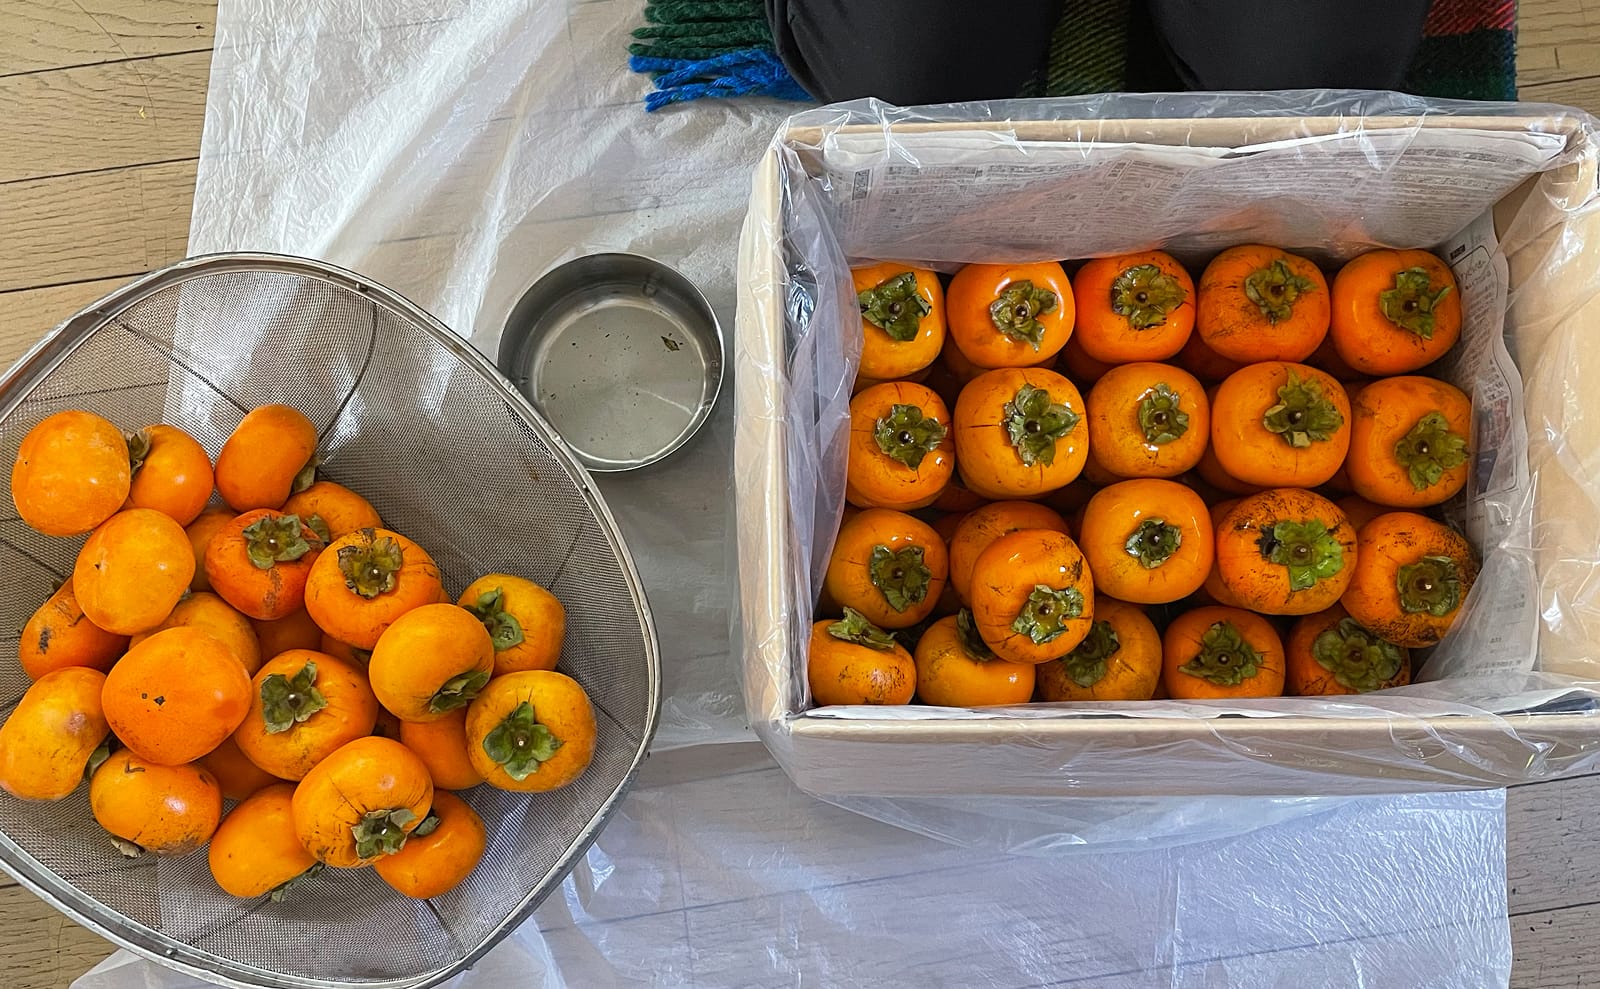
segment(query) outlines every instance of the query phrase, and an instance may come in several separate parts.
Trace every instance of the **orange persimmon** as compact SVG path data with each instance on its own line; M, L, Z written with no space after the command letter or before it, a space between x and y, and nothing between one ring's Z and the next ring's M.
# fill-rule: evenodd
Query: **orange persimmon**
M971 606L980 636L998 656L1009 661L1038 664L1068 653L1087 635L1093 621L1094 578L1077 544L1065 534L1048 530L1023 530L1002 536L987 547L975 561L970 586Z
M889 633L868 621L861 613L846 606L843 619L813 622L808 652L808 681L814 703L819 706L846 705L901 705L910 703L915 693L917 676L913 655Z
M972 381L963 389L954 414L955 447L959 472L970 491L994 500L1038 497L1070 483L1080 475L1088 456L1089 441L1082 397L1075 386L1063 376L1041 368L991 370Z
M465 726L466 711L464 707L448 713L444 718L429 722L400 722L400 741L424 762L436 787L445 790L464 790L482 783L483 777L474 766L468 752L468 743Z
M192 627L208 633L228 647L249 676L253 676L261 665L264 655L254 629L249 620L217 595L209 592L196 592L190 594L176 605L165 621L149 632L140 633L130 639L130 646L136 646L158 632L173 627Z
M1112 484L1093 496L1086 507L1079 539L1097 588L1104 595L1139 604L1167 603L1187 596L1202 587L1213 563L1213 533L1208 509L1193 489L1171 480L1140 478Z
M1319 696L1353 694L1401 686L1410 682L1410 657L1407 649L1384 640L1352 619L1342 605L1336 604L1324 611L1302 617L1295 624L1286 643L1286 694L1302 696Z
M101 702L106 676L97 670L70 666L43 675L27 689L0 728L0 788L21 799L53 801L69 796L84 778L85 768L110 731Z
M1208 347L1221 357L1245 363L1265 361L1302 361L1314 353L1329 331L1330 295L1322 272L1308 259L1265 245L1241 245L1223 251L1208 264L1199 282L1196 330Z
M858 507L906 510L924 507L936 501L951 478L955 467L954 441L949 437L951 419L945 404L933 390L914 383L897 381L876 385L856 395L850 403L850 430L846 498Z
M427 899L448 893L466 879L481 859L486 846L486 830L483 820L465 801L451 793L436 789L433 804L422 825L415 830L397 853L385 856L374 863L374 870L385 883L403 895L415 899Z
M894 262L880 262L851 270L860 310L863 341L859 374L866 378L887 381L905 378L928 367L938 357L945 340L944 292L937 275L931 270Z
M1051 530L1070 535L1068 523L1060 513L1046 505L1024 501L1004 501L991 503L969 513L960 520L949 542L949 566L950 582L963 602L969 601L970 585L973 567L979 555L994 541L1004 535L1026 529Z
M80 535L98 527L124 506L132 483L128 444L118 428L104 418L82 410L66 410L47 417L30 429L21 442L11 473L11 493L18 513L24 522L45 535L60 536Z
M227 503L239 513L260 509L280 509L293 492L308 488L315 478L317 435L315 427L301 412L287 405L264 405L248 413L226 440L217 458L214 470L217 489Z
M1195 315L1195 289L1189 274L1173 257L1159 250L1092 259L1081 267L1072 280L1077 313L1074 339L1079 341L1085 354L1094 360L1112 363L1167 360L1181 351L1192 332Z
M201 514L210 498L214 481L211 461L203 448L191 435L174 426L156 423L128 438L132 477L127 507L150 508L167 514L181 526L188 526Z
M166 619L192 582L194 563L191 547L183 528L166 515L150 509L134 508L117 513L96 528L79 550L72 576L74 594L86 617L104 630L121 635L132 635L154 628Z
M1028 703L1033 693L1036 667L1030 664L1011 663L997 657L979 635L970 611L962 608L958 614L941 618L926 630L917 643L913 659L917 673L916 696L924 704L951 707L980 707Z
M329 636L358 649L372 650L384 630L397 618L414 608L439 601L443 592L439 569L429 554L413 541L391 529L364 528L335 539L316 559L305 587L305 605L312 618Z
M1231 607L1245 607L1223 584L1214 551L1213 560L1210 570L1202 587L1202 591L1216 604ZM1224 518L1239 502L1239 497L1221 499L1209 507L1214 541Z
M1274 487L1315 487L1328 481L1339 469L1349 449L1351 408L1344 387L1330 376L1307 365L1270 361L1247 366L1229 377L1218 387L1211 405L1211 448L1222 470L1243 483Z
M263 658L270 658L290 649L302 649L319 650L322 633L303 607L289 615L275 620L249 619L260 643L260 653Z
M290 650L267 661L253 677L249 712L231 737L247 758L268 773L286 780L301 780L321 760L351 740L372 734L379 706L362 670L325 654L310 650Z
M1075 314L1072 287L1060 263L1048 261L1028 264L968 264L953 276L947 294L948 332L966 358L979 367L994 368L1034 366L1057 355L1073 332Z
M346 743L318 763L297 785L290 803L297 838L313 857L330 867L353 868L370 864L385 855L396 853L423 820L434 799L434 787L425 765L399 741L369 735Z
M564 639L566 615L564 606L555 595L531 580L507 574L488 574L468 585L456 602L480 620L490 634L494 649L494 675L531 669L555 669L560 658Z
M1357 531L1369 521L1393 509L1379 505L1353 494L1338 499L1334 502L1346 516Z
M317 860L301 845L294 827L292 811L293 783L278 783L263 788L246 798L223 819L213 835L208 851L208 864L218 886L233 897L250 898L271 894L274 901L281 901L297 881L318 869Z
M1450 267L1426 250L1374 250L1356 257L1343 266L1334 278L1331 335L1339 356L1355 371L1372 375L1406 374L1429 364L1445 354L1459 338L1462 324L1462 299Z
M1341 602L1354 620L1387 641L1411 648L1429 647L1442 639L1454 622L1477 577L1479 567L1466 540L1451 528L1417 513L1400 511L1383 514L1363 525L1357 534L1360 551L1355 571Z
M121 742L145 759L168 766L191 762L211 751L237 728L250 708L250 679L231 648L198 627L175 627L158 632L129 650L107 675L102 702L107 720Z
M1163 654L1161 636L1142 608L1101 595L1094 602L1094 622L1087 637L1068 654L1037 666L1037 691L1039 700L1049 702L1083 701L1148 700L1152 698L1161 679Z
M592 758L597 730L592 705L583 689L574 679L555 671L528 670L495 677L467 708L466 728L469 758L488 785L517 792L546 792L567 785L580 776Z
M434 603L420 606L398 617L382 634L372 651L366 672L377 701L403 721L435 721L473 701L495 671L495 648L489 633L477 616L456 604Z
M1300 615L1318 612L1336 603L1348 587L1359 562L1356 531L1336 504L1305 489L1279 488L1244 497L1224 517L1215 531L1217 568L1225 588L1244 606L1271 615Z
M205 570L205 554L213 537L237 517L236 513L225 507L206 508L198 517L184 529L191 546L195 561L195 572L190 585L191 590L200 591L213 590Z
M1058 356L1055 366L1063 372L1081 388L1091 385L1112 368L1113 364L1097 360L1084 352L1078 338L1071 337Z
M303 490L291 495L281 508L282 514L299 516L325 543L363 528L375 528L382 524L376 509L363 497L350 489L331 481L318 480Z
M1351 486L1357 494L1377 504L1401 508L1416 508L1440 504L1462 489L1471 468L1472 408L1470 398L1458 389L1437 379L1420 376L1400 376L1378 380L1364 386L1353 400L1349 450L1346 467Z
M1201 381L1212 384L1220 382L1242 367L1244 363L1226 358L1212 350L1199 333L1192 333L1185 345L1173 362L1187 370Z
M142 759L129 748L112 752L90 777L89 804L97 823L114 837L135 847L124 849L129 853L149 852L161 856L178 856L194 851L211 839L221 819L222 799L218 783L206 770L194 765L166 765Z
M825 591L837 605L856 609L875 625L895 629L917 625L933 611L948 579L948 559L945 543L931 527L910 515L885 509L867 509L844 524L837 535L824 580Z
M1098 380L1086 398L1091 458L1111 473L1123 477L1174 477L1197 466L1210 440L1210 403L1202 386L1192 375L1172 365L1142 362L1115 366Z
M74 593L70 577L36 610L23 627L18 647L18 660L24 672L35 681L58 668L80 667L106 672L126 650L130 637L102 630L86 617Z
M214 536L207 547L205 565L212 588L232 606L252 619L271 620L287 617L304 606L307 581L323 544L319 536L300 516L284 514L269 508L244 512Z
M194 764L210 772L219 784L223 797L228 800L241 801L265 787L284 781L260 768L245 755L232 736L225 738L210 752L196 760Z
M1284 687L1285 663L1281 639L1269 620L1246 610L1220 606L1205 606L1182 614L1170 623L1163 637L1163 684L1172 699L1240 698L1281 696Z
M958 475L953 475L931 507L941 512L954 513L962 513L970 511L987 504L988 500L968 489Z

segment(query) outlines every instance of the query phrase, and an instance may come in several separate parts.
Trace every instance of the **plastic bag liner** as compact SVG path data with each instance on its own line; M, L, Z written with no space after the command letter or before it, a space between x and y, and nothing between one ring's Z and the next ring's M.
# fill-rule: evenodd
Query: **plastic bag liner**
M1154 987L1405 986L1468 989L1507 984L1512 964L1505 895L1503 791L1324 800L1316 812L1273 827L1166 847L1127 847L1117 853L1044 858L978 852L907 834L806 797L752 744L675 751L650 760L637 786L563 890L452 987L461 989L647 986L743 989L805 985L861 987L968 986L1013 989L1061 986L1137 989ZM194 981L120 954L74 983L74 989L190 989ZM1264 801L1238 798L1238 819L1251 820Z
M900 109L869 101L798 113L783 126L757 171L741 247L735 469L748 713L763 739L803 789L909 827L971 835L1015 825L1009 807L962 796L1348 793L1499 785L1584 770L1600 757L1593 637L1600 629L1600 591L1591 574L1600 553L1600 412L1590 406L1600 352L1588 345L1600 275L1596 121L1579 111L1550 106L1429 101L1391 94L1297 92L1275 95L1112 96ZM859 353L859 318L848 266L872 258L927 263L947 271L969 261L1022 262L1165 248L1197 272L1220 248L1250 241L1283 246L1331 267L1370 247L1429 247L1450 260L1460 283L1466 317L1462 343L1435 370L1474 398L1475 464L1465 491L1445 509L1481 549L1484 570L1451 634L1427 655L1416 686L1348 698L1035 705L974 711L917 706L812 709L804 668L814 604L843 504L849 400Z

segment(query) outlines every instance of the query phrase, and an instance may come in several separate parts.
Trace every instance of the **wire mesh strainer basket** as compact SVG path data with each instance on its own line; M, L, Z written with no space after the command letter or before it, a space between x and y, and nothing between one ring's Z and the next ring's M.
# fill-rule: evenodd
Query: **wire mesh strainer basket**
M594 705L599 730L593 763L575 783L550 794L513 794L482 786L462 794L489 826L488 848L479 867L460 888L429 901L408 901L367 870L329 870L299 886L285 902L233 899L215 887L203 852L171 860L123 859L91 816L83 788L59 803L25 803L0 794L0 866L71 917L130 948L202 978L249 987L418 987L435 985L468 966L531 913L585 852L639 768L655 726L660 690L656 641L645 596L617 526L560 440L491 365L430 316L380 286L328 265L272 255L218 255L184 261L119 290L66 322L0 379L0 463L9 466L27 429L66 407L91 410L130 430L163 420L189 430L213 455L249 408L276 401L297 406L319 428L322 474L367 496L391 526L419 541L436 559L453 594L484 572L518 573L549 587L567 606L567 635L560 668L583 684ZM6 489L0 511L0 700L7 715L30 683L16 662L18 630L71 567L81 541L42 537L20 521Z

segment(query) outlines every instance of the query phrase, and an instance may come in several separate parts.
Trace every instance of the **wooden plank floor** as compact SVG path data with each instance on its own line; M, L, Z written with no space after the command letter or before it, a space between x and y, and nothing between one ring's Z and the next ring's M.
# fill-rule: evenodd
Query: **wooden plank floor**
M6 0L0 12L0 120L6 121L6 140L0 143L0 366L8 364L58 321L127 279L184 256L201 129L215 13L215 0ZM1508 887L1515 957L1513 984L1521 989L1562 989L1600 982L1600 949L1591 935L1600 919L1600 777L1513 788L1508 805ZM1524 99L1567 103L1600 113L1600 0L1522 0L1519 76ZM65 919L7 879L0 886L0 981L11 989L62 988L109 952L109 944Z

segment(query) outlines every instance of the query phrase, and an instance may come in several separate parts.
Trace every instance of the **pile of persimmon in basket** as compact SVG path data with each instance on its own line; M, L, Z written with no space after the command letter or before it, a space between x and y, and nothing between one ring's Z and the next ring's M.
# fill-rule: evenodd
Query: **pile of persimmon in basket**
M851 405L847 505L826 575L809 649L809 680L815 703L979 706L1015 703L1348 694L1408 684L1413 649L1435 644L1456 620L1478 570L1469 544L1434 513L1465 484L1471 461L1471 402L1460 390L1425 373L1461 336L1461 299L1450 268L1426 250L1378 250L1355 257L1329 277L1310 260L1265 245L1223 250L1195 280L1172 256L1156 251L1089 260L1070 277L1059 263L967 265L944 284L933 271L894 262L854 270L864 333L860 376Z
M209 863L219 887L235 897L280 896L297 878L325 867L373 867L399 893L425 899L452 890L475 868L486 846L485 824L458 792L483 783L513 791L551 791L579 777L592 757L596 728L590 701L576 681L557 671L566 613L554 595L523 577L489 573L451 600L426 549L383 524L375 507L355 491L316 477L318 432L302 413L273 404L248 413L223 446L214 466L197 440L171 425L152 425L127 438L108 420L85 411L64 411L44 419L24 437L10 480L20 518L47 537L88 534L71 573L22 629L18 661L33 683L0 728L0 787L23 800L64 800L87 778L92 815L126 853L185 854L210 843Z

